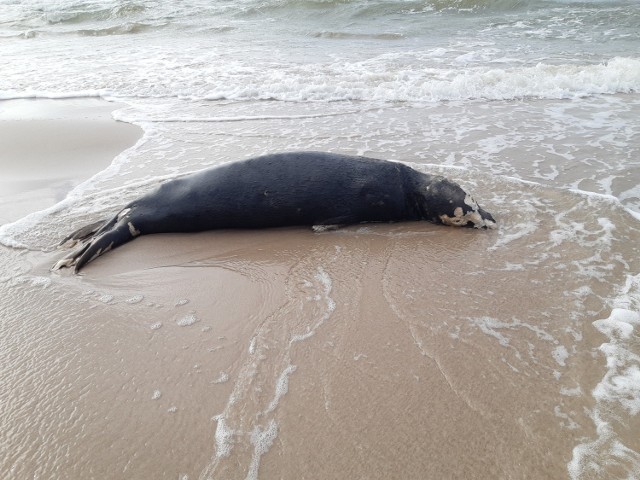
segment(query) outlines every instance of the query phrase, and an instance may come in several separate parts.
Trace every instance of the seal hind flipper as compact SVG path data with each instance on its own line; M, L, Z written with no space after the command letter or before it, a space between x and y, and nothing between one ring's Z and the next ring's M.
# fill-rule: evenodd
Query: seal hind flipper
M69 247L73 247L78 243L82 242L93 236L104 226L108 223L108 220L104 219L85 226L75 231L63 239L57 246L63 246L69 242Z
M52 270L59 270L59 269L71 267L75 265L77 260L89 247L91 243L86 243L78 249L72 252L57 262L53 265Z
M91 240L91 242L76 255L74 273L78 273L82 267L104 253L133 239L133 236L128 225L119 225L115 228L108 231Z
M74 266L74 273L78 273L83 266L92 261L99 256L135 238L139 233L132 225L128 218L119 215L105 224L93 234L93 237L86 238L85 244L62 259L54 265L53 270L57 270L61 268ZM90 226L84 227L88 229Z

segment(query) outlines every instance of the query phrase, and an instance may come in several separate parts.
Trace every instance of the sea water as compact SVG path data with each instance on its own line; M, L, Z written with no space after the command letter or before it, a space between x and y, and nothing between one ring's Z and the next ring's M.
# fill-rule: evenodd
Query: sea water
M134 147L116 157L109 167L72 190L60 203L0 228L2 268L0 289L5 317L19 318L20 300L55 287L49 278L31 275L23 251L49 251L68 231L117 211L118 207L168 179L219 163L282 150L327 150L404 161L421 170L444 173L471 189L482 205L495 214L500 228L486 250L497 261L490 269L521 277L525 289L514 302L545 293L571 299L571 307L543 308L524 319L493 313L491 302L475 299L475 308L460 306L476 293L462 290L454 321L431 328L458 342L474 330L508 353L501 359L514 376L535 367L540 359L523 337L530 336L548 346L549 382L557 382L558 397L583 399L586 412L566 412L557 404L547 409L558 418L557 433L588 427L567 453L566 475L571 478L640 478L640 456L637 430L640 399L640 347L638 340L640 301L640 6L636 1L398 0L235 0L170 2L106 0L0 1L0 99L98 97L120 103L114 119L141 125L145 135ZM302 375L287 352L271 374L276 394L260 408L265 421L249 425L235 409L259 369L249 362L241 370L210 439L212 461L203 472L214 474L239 440L232 432L245 431L244 447L251 451L245 463L248 478L259 475L261 455L267 455L280 431L273 411L296 388L292 380ZM421 289L384 277L384 298L397 317L407 320L413 341L424 357L433 356L423 331L411 320L425 314L413 304ZM20 473L20 460L47 463L27 446L12 447L20 433L19 419L3 416L2 423L14 429L0 447L20 450L2 466ZM565 381L567 364L588 357L587 370L602 372L592 388ZM314 314L305 328L291 329L292 338L307 342L332 314L335 301L327 297L327 308ZM323 299L332 280L328 256L307 281ZM587 352L581 340L588 329L602 333L601 346ZM192 325L201 313L178 311L173 318L178 325ZM264 333L257 329L250 355L267 348L254 341ZM332 235L378 235L375 229ZM527 284L526 275L539 279L542 270L546 281ZM85 292L98 303L105 292ZM19 328L6 322L3 337ZM4 356L17 346L5 339ZM5 388L15 388L19 380L5 380ZM445 297L452 292L444 284L437 286ZM41 329L36 320L25 332ZM394 231L399 243L405 233ZM469 271L481 275L478 265Z

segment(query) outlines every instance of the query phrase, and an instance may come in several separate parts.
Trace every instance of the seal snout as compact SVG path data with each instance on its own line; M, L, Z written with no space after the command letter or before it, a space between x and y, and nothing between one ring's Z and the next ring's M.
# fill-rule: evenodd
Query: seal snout
M481 217L481 221L476 225L469 225L477 228L488 229L494 229L497 227L496 222L494 218L490 213L479 207L478 208L478 213Z
M495 220L491 214L482 209L483 208L478 207L478 209L470 212L465 215L466 222L463 226L472 228L483 229L496 229L496 224Z

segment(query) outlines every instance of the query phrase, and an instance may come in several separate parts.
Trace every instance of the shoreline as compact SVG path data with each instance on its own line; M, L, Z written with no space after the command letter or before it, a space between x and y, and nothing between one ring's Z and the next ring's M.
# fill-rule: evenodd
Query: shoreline
M143 134L142 129L135 125L115 120L111 115L120 105L102 99L80 98L64 99L22 99L0 100L0 142L3 146L3 154L0 158L0 225L13 222L29 214L49 207L64 199L73 188L109 166L115 157L136 144Z

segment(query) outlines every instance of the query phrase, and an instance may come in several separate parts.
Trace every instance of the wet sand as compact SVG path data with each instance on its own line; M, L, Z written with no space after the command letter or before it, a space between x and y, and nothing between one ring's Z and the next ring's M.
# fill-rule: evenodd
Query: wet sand
M72 188L109 165L117 154L133 145L142 135L142 130L134 125L114 121L110 114L118 106L101 100L84 98L58 100L38 99L0 100L0 143L2 150L0 161L0 225L19 219L29 213L46 208L63 199Z
M609 314L605 306L584 294L585 277L579 271L592 255L592 247L560 242L548 253L549 228L512 238L507 249L498 247L498 233L415 224L357 226L321 234L298 228L248 232L212 232L142 237L94 261L78 277L66 271L51 274L48 267L65 252L23 252L2 248L1 261L29 274L0 283L0 293L22 281L18 294L0 303L2 350L2 445L9 447L0 464L11 479L30 478L377 478L433 479L452 478L565 478L574 445L595 436L590 392L605 374L604 361L594 353L603 340L590 323ZM554 193L547 192L535 222L553 224ZM529 210L497 218L504 228L522 223ZM611 295L604 281L589 285L597 295ZM590 200L577 198L565 208L570 212ZM622 275L620 265L611 260L610 278ZM562 273L562 290L551 280ZM628 446L638 448L637 439L629 437ZM599 238L596 227L585 238ZM522 187L523 204L531 192ZM101 133L106 145L112 134Z

